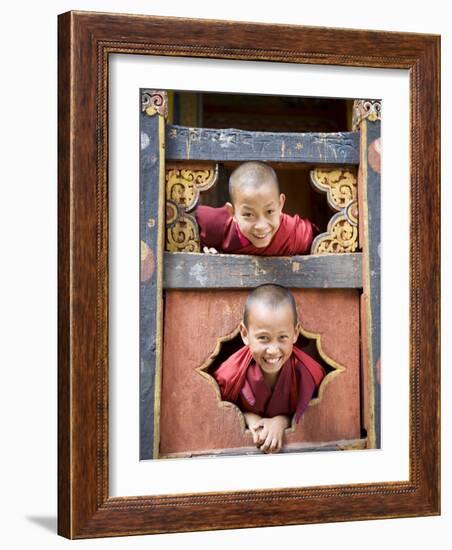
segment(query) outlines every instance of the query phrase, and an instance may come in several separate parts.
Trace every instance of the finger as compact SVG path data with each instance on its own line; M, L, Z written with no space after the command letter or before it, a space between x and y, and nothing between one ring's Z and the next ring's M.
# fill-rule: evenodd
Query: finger
M261 438L264 437L264 440L268 432L267 428L264 425L259 422L260 423L256 423L253 427L258 434L259 434Z
M277 452L278 448L278 441L276 437L274 438L273 438L270 446L269 449L270 452Z
M261 449L263 452L267 452L269 450L271 443L272 439L270 435L268 435L264 442L261 446Z
M255 425L251 425L249 428L252 434L253 438L253 442L257 444L258 443L259 443L260 438L260 434L262 430L262 427L260 426L256 427Z
M256 445L258 445L259 441L259 436L257 432L252 428L251 427L251 431L253 439L253 443Z
M276 447L274 451L275 453L276 451L276 453L281 451L282 447L282 440L280 439L279 438L276 442Z
M259 443L262 444L265 442L268 436L268 432L262 428L260 430L257 435L258 435Z

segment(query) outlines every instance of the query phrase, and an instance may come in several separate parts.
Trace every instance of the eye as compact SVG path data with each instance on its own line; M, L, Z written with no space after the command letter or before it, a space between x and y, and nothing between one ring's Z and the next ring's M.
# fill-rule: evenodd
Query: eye
M273 209L269 209L268 211L267 209L267 214L271 215L276 211Z
M245 213L241 215L245 218L249 218L253 215L250 213Z

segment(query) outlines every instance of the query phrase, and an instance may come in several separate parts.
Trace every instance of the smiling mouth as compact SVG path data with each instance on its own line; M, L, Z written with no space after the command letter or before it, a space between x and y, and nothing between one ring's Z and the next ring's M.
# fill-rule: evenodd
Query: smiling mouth
M269 237L270 236L270 232L268 233L267 233L263 235L254 235L255 238L261 240L263 240Z
M279 357L272 357L264 358L265 363L270 364L268 365L273 365L277 364L281 360L282 356L277 356Z

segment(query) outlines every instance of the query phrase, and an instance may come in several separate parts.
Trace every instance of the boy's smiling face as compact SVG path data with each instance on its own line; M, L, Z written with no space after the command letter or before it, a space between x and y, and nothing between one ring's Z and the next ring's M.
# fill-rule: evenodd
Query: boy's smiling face
M253 358L265 374L271 376L277 374L291 355L293 347L298 337L298 325L295 319L290 304L284 303L274 308L262 303L254 303L250 310L248 316L247 326L242 322L240 329L242 338L245 344L249 346Z
M245 186L234 191L233 204L227 203L228 212L234 219L237 223L242 234L250 241L252 245L258 248L263 248L268 246L279 227L281 219L281 215L285 200L285 196L279 193L277 188L271 180L263 183L256 188Z

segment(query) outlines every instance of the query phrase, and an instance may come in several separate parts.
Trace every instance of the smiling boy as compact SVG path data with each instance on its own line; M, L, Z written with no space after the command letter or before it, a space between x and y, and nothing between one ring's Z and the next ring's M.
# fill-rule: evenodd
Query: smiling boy
M200 205L195 212L200 232L201 248L206 252L265 255L288 255L303 254L308 252L317 229L310 221L297 215L291 217L283 212L285 195L280 192L278 178L273 168L262 162L244 162L232 172L229 182L229 193L231 202L220 208Z
M266 284L255 289L248 295L245 305L243 319L240 325L240 333L245 346L233 354L214 371L213 375L219 386L222 399L234 403L242 410L246 423L252 434L254 444L264 452L277 452L282 448L284 437L284 430L289 427L293 414L297 423L325 374L323 367L309 355L294 346L299 334L299 327L296 306L293 296L287 289L278 285Z

